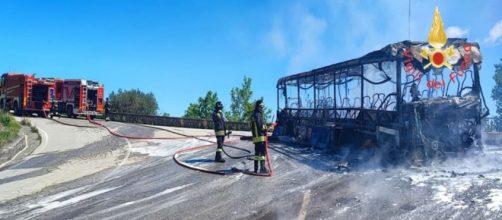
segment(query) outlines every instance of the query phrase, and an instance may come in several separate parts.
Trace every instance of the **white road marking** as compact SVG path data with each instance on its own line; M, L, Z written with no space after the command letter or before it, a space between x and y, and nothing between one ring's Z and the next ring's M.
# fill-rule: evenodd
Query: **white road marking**
M27 134L26 136L25 134L24 139L25 143L25 147L15 155L8 161L7 161L4 163L0 165L0 168L4 167L6 165L12 161L16 159L16 157L20 154L26 149L28 148Z
M3 171L0 172L0 179L4 179L11 178L22 175L37 171L43 168L24 168L22 169L7 169Z
M38 127L36 128L42 133L44 137L42 137L42 142L40 146L36 149L34 150L36 151L40 150L40 151L47 146L48 140L49 140L49 136L48 136L47 132L42 129ZM18 163L11 167L12 168L10 169L15 168L21 165L25 162L27 161L28 157L27 158L23 158L25 159L19 163Z
M310 198L311 194L310 190L308 190L304 193L302 205L297 219L300 220L304 220L306 216L307 212L307 208L310 202Z
M77 202L93 197L113 190L120 187L114 187L110 188L107 188L84 194L77 196L67 200L61 201L54 201L46 203L39 203L39 205L43 208L41 208L34 210L34 213L40 213L52 210L61 207L77 203Z
M156 198L182 189L187 187L193 184L194 183L191 183L171 188L165 190L157 194L147 197L141 199L128 202L125 203L111 208L104 211L106 211L107 212L118 209L134 204L139 203Z
M28 204L27 207L31 209L46 206L44 205L50 204L50 203L60 199L82 191L85 187L81 187L77 188L61 192L47 197L41 200L36 204Z
M41 151L46 147L49 140L49 137L46 131L40 128L37 129L42 132L42 133L45 138L42 138L42 142L41 146L37 149L37 151Z

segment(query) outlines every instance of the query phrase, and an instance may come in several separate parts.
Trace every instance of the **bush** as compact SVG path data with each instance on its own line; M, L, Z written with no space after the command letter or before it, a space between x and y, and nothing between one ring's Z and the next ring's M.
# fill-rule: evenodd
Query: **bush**
M21 125L26 126L31 126L31 121L29 119L25 118L23 118L20 123Z
M109 96L110 111L117 113L125 113L145 115L156 115L157 110L158 106L156 99L153 93L147 93L143 92L138 89L126 90L119 89L117 93L111 92Z
M10 115L9 114L4 112L0 112L0 146L4 145L5 144L10 141L17 136L21 127L19 123Z

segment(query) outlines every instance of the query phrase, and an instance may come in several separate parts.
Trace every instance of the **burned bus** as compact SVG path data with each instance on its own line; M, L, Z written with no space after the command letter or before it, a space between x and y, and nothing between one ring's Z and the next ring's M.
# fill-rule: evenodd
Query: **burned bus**
M428 162L432 158L444 158L450 155L458 155L473 149L481 149L481 119L487 116L488 112L480 83L481 54L478 44L469 42L465 39L454 38L446 40L439 47L426 42L417 42L405 41L388 45L381 49L367 54L359 58L280 78L277 83L277 96L279 131L281 135L290 136L312 145L336 150L348 146L355 150L372 149L384 156L384 161Z

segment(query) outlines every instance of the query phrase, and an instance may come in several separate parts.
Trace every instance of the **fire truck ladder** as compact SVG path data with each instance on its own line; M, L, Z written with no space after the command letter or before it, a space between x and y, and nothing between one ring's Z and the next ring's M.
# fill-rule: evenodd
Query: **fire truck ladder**
M87 111L87 87L86 85L82 85L82 90L81 103L82 111Z
M23 106L26 110L31 103L32 93L32 85L33 83L31 79L27 79L26 84L26 96L23 102Z

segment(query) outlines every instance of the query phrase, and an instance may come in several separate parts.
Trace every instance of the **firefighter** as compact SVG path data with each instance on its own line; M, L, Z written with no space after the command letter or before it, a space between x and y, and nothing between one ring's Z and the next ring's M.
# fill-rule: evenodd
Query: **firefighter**
M222 102L218 101L215 106L214 113L213 111L212 117L214 125L215 134L217 141L217 148L216 152L215 161L216 162L224 163L225 161L222 157L224 138L225 140L226 131L227 129L225 120L223 112L223 107Z
M51 104L50 113L50 117L53 118L53 116L58 115L59 119L60 117L60 116L57 111L58 107L58 105L54 97L52 97Z
M110 108L110 107L109 103L108 98L106 98L104 108L104 117L107 122L109 120L108 115Z
M255 108L252 114L251 118L251 122L252 140L255 145L254 171L256 174L258 171L258 166L260 173L269 173L265 165L266 155L266 150L265 148L267 132L268 128L265 122L263 113L264 111L264 104L262 100L258 100L255 104Z

